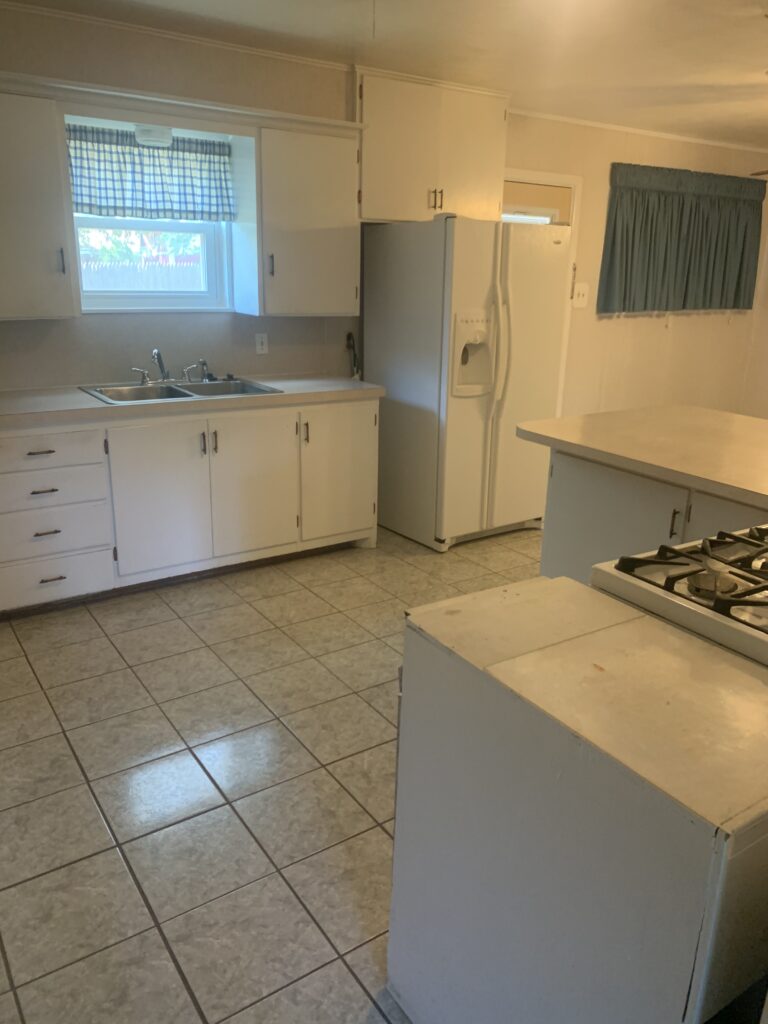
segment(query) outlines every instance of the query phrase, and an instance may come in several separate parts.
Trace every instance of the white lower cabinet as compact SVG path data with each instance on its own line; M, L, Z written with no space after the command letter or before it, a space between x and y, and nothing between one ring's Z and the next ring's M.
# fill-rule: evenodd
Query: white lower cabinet
M298 411L294 408L246 412L241 415L225 415L209 421L212 513L213 517L213 555L220 556L288 544L298 540L299 486Z
M231 563L242 552L245 560L300 549L308 541L335 541L375 530L378 450L378 401L359 401L263 409L190 420L160 419L148 424L112 428L108 431L118 570L121 577L186 565L185 572L224 557Z
M301 538L307 540L374 528L376 524L376 507L378 451L378 401L362 401L353 403L331 403L302 409L301 417Z
M685 539L691 541L713 535L720 530L733 531L740 530L768 522L768 510L757 508L693 490L690 494L688 514L685 530Z
M553 451L548 489L542 550L541 571L544 576L566 576L589 584L592 564L624 556L652 550L662 544L678 544L682 542L688 489L562 453Z
M120 575L126 575L210 559L212 555L211 512L207 423L206 419L192 420L159 419L151 424L111 428L108 433L118 564Z

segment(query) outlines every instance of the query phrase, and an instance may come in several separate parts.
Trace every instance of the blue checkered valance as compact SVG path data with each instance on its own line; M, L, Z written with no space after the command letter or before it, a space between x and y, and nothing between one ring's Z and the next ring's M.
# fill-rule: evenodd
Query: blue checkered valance
M93 215L182 220L215 221L234 220L235 206L230 164L231 148L228 143L204 139L175 137L168 148L141 145L132 131L68 124L67 131L70 171L75 212Z

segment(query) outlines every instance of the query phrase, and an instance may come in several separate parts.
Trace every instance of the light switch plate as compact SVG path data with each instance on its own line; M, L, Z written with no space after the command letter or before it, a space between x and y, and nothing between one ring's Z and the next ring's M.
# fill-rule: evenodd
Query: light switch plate
M588 304L589 294L589 284L586 282L576 282L574 286L573 301L573 308L586 308Z
M267 354L269 350L267 333L255 333L254 336L255 345L257 354Z

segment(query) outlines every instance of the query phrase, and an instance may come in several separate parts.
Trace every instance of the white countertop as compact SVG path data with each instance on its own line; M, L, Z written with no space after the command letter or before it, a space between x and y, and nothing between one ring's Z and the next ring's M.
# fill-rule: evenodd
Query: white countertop
M557 450L689 487L762 508L768 508L768 420L693 406L659 406L525 422L518 425L517 432L520 437L549 446Z
M384 389L377 385L348 378L313 377L288 378L243 375L281 390L280 394L203 397L188 400L158 401L117 404L105 403L74 386L58 388L12 390L0 391L0 429L22 429L45 426L63 426L74 423L108 422L152 418L156 416L209 415L213 412L227 412L305 403L375 399L384 396Z
M571 580L542 578L440 602L411 612L408 629L418 629L492 677L516 696L534 705L716 827L725 829L760 816L768 805L768 674L767 668Z

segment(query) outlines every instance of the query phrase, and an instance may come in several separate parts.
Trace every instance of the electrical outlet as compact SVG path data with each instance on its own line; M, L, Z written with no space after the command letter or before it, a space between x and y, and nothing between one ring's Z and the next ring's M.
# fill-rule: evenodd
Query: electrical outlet
M573 301L573 308L586 308L588 304L589 294L589 285L585 282L576 282L574 286Z
M268 342L268 335L265 333L255 333L254 336L255 345L257 354L268 354L269 349Z

